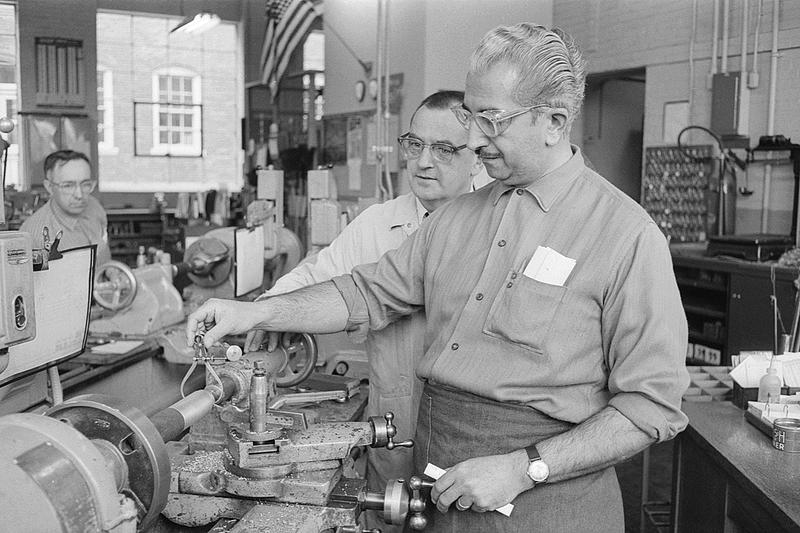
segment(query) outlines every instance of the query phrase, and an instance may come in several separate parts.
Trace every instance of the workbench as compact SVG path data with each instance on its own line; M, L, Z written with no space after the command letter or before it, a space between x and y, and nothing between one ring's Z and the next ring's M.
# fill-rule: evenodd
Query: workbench
M689 417L689 427L677 437L674 450L672 496L672 532L716 532L759 533L800 532L800 455L778 451L772 447L771 439L744 419L744 411L727 402L683 403L683 410Z
M162 350L153 340L145 340L142 345L128 353L102 357L92 353L88 346L85 352L58 365L63 390L65 399L84 394L107 394L124 400L147 415L152 415L180 399L179 383L189 368L189 364L176 364L168 362L162 357ZM46 370L42 370L9 385L15 390L0 402L0 415L21 412L42 413L48 407ZM186 391L192 391L202 387L205 381L203 372L197 370L186 383Z

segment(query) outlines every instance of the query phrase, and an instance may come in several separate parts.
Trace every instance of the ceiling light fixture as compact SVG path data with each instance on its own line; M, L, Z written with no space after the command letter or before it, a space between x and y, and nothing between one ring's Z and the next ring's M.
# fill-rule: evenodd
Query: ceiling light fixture
M218 25L221 21L220 17L216 14L205 12L200 12L193 16L189 16L185 18L176 26L169 33L180 32L178 33L199 34L208 30Z

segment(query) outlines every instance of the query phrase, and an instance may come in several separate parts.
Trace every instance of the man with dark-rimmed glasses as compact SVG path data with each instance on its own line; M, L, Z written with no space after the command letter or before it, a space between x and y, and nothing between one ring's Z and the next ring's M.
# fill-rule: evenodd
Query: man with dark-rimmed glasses
M580 150L569 142L569 130L583 103L586 64L572 38L561 30L525 23L489 30L471 56L463 105L453 111L468 133L467 148L477 152L494 183L444 205L397 250L384 255L376 264L356 267L351 274L258 306L212 299L188 319L187 341L191 342L198 325L213 326L204 337L209 346L226 333L236 333L242 320L268 329L318 331L380 327L422 307L426 312L425 354L415 369L426 385L420 402L414 451L417 472L430 463L445 470L430 492L438 512L431 513L428 532L624 532L621 492L613 467L655 442L673 439L688 424L680 403L689 382L685 361L688 332L666 239L643 208L585 165Z
M398 247L417 230L425 218L447 202L481 184L474 181L476 176L481 177L482 165L473 151L466 149L467 133L452 115L450 108L463 103L463 91L439 91L425 98L412 115L409 130L397 139L405 163L411 192L383 203L371 206L355 218L329 246L282 277L259 300L285 293L348 273L359 264L375 262L386 252ZM366 351L369 357L369 403L365 416L379 416L393 411L398 429L397 442L413 437L419 398L422 388L414 373L414 365L423 354L424 313L420 312L404 318L379 331L370 331L366 338ZM406 448L389 449L368 449L366 476L370 490L384 490L388 479L408 478L413 472L413 452ZM248 334L245 351L258 350L265 337L264 331L253 331ZM371 513L364 525L388 532L401 530L378 521ZM277 343L277 336L272 334L266 347L271 350Z
M50 196L49 200L23 223L20 230L32 234L34 248L42 248L44 243L43 233L45 227L51 243L60 232L59 251L93 244L97 245L96 264L100 265L110 260L111 256L107 240L107 218L106 213L99 201L91 194L96 189L97 181L93 175L90 161L84 153L71 150L60 150L50 154L45 158L44 165L45 176L44 187Z

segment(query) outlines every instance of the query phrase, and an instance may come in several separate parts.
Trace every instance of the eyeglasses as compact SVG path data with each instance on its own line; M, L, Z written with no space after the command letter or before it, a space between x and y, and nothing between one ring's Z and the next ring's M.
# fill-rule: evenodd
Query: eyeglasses
M456 152L466 148L466 144L457 147L446 143L435 143L427 144L416 138L412 137L407 133L397 138L406 159L416 159L420 157L425 147L429 147L431 153L434 159L445 164L451 162Z
M534 109L540 108L551 107L546 104L538 104L512 111L491 110L473 113L465 109L460 105L454 106L451 109L458 121L465 129L469 130L471 120L474 120L480 131L488 137L493 138L502 134L510 125L513 118L526 113Z
M64 193L69 194L74 194L79 186L83 194L90 194L95 188L97 183L96 180L86 180L79 183L73 181L58 183L53 182L52 180L48 180L52 185L60 190Z

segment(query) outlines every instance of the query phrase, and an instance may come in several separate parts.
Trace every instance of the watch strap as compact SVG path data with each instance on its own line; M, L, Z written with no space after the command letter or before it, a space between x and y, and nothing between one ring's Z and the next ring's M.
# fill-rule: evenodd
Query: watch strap
M531 445L526 447L525 450L528 456L529 462L531 462L542 459L535 444Z

